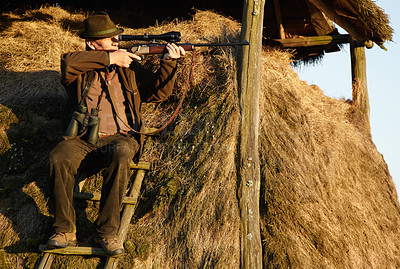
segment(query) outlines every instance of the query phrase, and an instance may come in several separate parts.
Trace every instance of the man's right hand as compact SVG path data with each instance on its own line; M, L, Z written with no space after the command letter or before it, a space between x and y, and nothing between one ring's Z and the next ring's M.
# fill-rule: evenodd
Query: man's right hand
M133 60L135 59L139 61L142 60L141 57L134 54L125 50L121 49L120 50L112 51L109 52L110 61L110 65L114 64L121 67L125 67L128 68Z

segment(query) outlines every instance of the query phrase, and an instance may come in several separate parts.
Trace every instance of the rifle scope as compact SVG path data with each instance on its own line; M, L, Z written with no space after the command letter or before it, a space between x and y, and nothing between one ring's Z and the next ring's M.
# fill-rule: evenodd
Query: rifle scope
M168 32L163 34L157 35L149 35L147 32L143 35L119 35L118 38L119 41L143 41L162 40L168 42L177 42L181 41L181 33L176 31L171 31L173 32Z

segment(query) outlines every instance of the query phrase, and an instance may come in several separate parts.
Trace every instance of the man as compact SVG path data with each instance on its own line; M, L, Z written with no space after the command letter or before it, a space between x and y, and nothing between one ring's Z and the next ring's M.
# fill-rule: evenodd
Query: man
M140 131L142 126L141 109L141 102L159 102L167 98L172 92L174 86L176 69L176 60L185 54L184 49L173 44L167 44L167 51L162 57L159 70L155 73L145 69L138 61L142 59L134 54L118 48L118 35L122 33L123 29L117 28L106 12L99 12L84 20L84 31L81 36L86 41L86 51L73 52L62 55L61 64L62 83L67 90L68 96L63 112L63 122L68 124L79 104L91 109L97 109L100 121L98 142L87 142L87 135L81 134L74 137L68 137L54 148L50 154L50 178L55 204L55 220L53 225L55 232L47 242L47 249L60 248L76 245L75 213L72 202L73 198L74 178L83 161L106 167L103 174L103 184L101 194L99 215L95 223L96 229L95 242L101 245L108 256L118 255L124 252L123 245L116 237L120 222L120 211L130 175L129 163L140 150L142 143L141 136L132 130Z

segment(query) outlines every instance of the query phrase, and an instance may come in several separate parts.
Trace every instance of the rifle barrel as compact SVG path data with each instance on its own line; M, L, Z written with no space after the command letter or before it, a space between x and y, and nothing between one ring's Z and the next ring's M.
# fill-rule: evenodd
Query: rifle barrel
M131 52L136 54L137 55L158 54L166 53L166 44L144 44L140 45L136 45L132 47L131 48ZM176 45L180 46L186 51L192 51L194 47L218 46L241 46L250 45L249 41L246 40L241 42L223 43L199 43L195 44L191 43L176 43Z
M182 43L176 45L180 46L189 45L196 47L216 46L241 46L250 45L250 42L246 40L240 42L222 43L198 43L194 44L190 43Z

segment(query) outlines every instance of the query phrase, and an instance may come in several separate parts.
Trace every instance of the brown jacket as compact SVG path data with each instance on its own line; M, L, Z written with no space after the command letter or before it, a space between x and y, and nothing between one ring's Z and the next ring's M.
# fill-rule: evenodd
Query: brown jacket
M160 102L166 99L172 92L174 86L176 75L176 61L172 60L167 61L161 60L160 67L156 73L144 68L139 62L134 60L128 68L117 67L117 72L124 91L125 98L128 106L126 112L131 114L137 121L142 131L142 125L141 102ZM67 92L68 97L63 109L62 119L65 127L69 124L73 113L81 100L83 88L85 87L89 71L104 68L108 66L110 61L108 52L104 51L76 51L78 52L67 53L61 56L61 82L64 86ZM143 140L141 136L141 145ZM128 123L132 124L132 120Z

